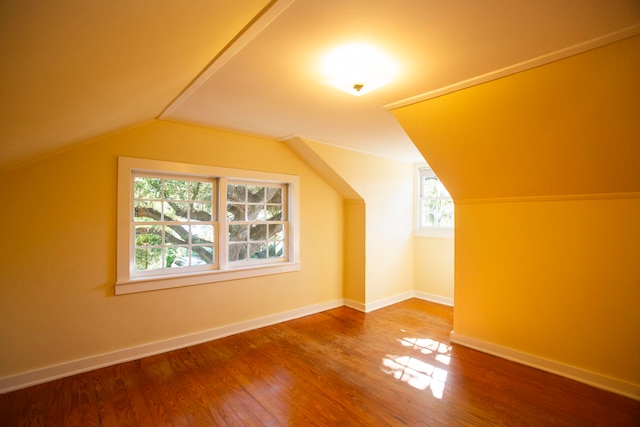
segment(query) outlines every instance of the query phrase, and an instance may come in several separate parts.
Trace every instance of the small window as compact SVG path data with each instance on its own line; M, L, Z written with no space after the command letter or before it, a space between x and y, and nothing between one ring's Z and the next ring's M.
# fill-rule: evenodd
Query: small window
M428 167L417 167L418 182L417 189L417 234L420 235L434 237L453 237L454 221L454 204L452 199L445 187L432 170Z
M130 158L119 158L118 185L118 244L116 293L120 294L221 281L299 270L298 198L298 177L287 175Z

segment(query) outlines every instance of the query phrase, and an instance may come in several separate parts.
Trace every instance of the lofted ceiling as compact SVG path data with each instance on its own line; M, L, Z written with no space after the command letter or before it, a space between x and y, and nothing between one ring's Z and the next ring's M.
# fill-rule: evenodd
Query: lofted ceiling
M0 3L0 46L4 65L1 70L0 171L101 135L156 118L219 128L280 139L295 135L325 143L406 161L420 161L420 154L388 109L529 68L636 34L640 33L640 3L636 0L485 0L457 0L445 2L434 0L241 0L193 0L185 3L172 0L118 0L95 2L33 0ZM323 84L318 68L323 55L332 48L351 41L372 43L398 63L399 75L391 84L357 98Z

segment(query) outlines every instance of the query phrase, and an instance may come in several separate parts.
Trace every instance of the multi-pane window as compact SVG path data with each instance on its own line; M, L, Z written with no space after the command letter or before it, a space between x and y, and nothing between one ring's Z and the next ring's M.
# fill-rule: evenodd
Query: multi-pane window
M432 170L428 168L419 168L419 212L418 229L441 228L453 228L454 224L454 205L453 200L444 186Z
M284 261L286 252L287 214L286 210L287 188L283 185L267 185L252 183L231 182L227 184L226 207L226 217L228 232L228 262L241 262L267 260L271 262L278 261Z
M120 157L118 175L117 279L116 294L120 294L206 283L295 271L299 270L299 176L151 160Z
M216 182L212 180L166 177L141 174L134 176L133 231L135 237L134 252L135 261L134 265L135 273L142 275L146 272L158 273L158 271L200 266L215 265L214 235L217 225L214 201Z

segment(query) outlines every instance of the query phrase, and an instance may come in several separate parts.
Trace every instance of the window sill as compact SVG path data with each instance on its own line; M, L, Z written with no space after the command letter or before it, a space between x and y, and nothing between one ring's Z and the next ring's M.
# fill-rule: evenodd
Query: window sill
M115 294L119 295L180 287L234 280L268 275L299 271L300 269L300 263L292 262L286 262L273 265L257 266L194 273L177 276L161 276L137 278L124 281L120 281L115 284Z
M425 228L419 229L414 231L414 236L419 237L441 238L445 238L454 239L454 228L434 227L432 228Z

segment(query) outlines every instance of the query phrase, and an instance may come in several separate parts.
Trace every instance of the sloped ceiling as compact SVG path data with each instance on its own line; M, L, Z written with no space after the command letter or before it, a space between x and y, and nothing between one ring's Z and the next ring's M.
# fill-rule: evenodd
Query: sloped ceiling
M269 0L244 0L240 2L221 0L195 0L187 2L171 0L112 0L106 1L48 0L0 1L0 50L3 64L0 68L1 105L0 124L0 170L15 164L85 140L157 117L230 41L269 4Z
M0 171L73 144L154 118L198 124L276 138L300 137L392 158L410 161L422 160L419 151L385 106L441 89L463 81L612 34L640 31L640 3L636 0L547 0L531 1L491 0L483 2L472 0L441 1L431 0L276 0L244 0L240 2L217 0L178 2L171 0L121 0L98 2L32 0L0 3L0 45L4 65L0 72L2 111L0 118ZM388 86L358 98L342 93L319 82L318 63L328 49L349 41L371 42L396 60L401 70L399 78Z
M456 202L482 201L500 199L570 196L587 197L620 197L640 194L640 36L636 36L543 66L444 96L395 109L394 113L444 183Z

